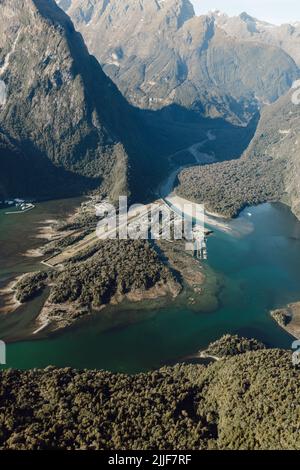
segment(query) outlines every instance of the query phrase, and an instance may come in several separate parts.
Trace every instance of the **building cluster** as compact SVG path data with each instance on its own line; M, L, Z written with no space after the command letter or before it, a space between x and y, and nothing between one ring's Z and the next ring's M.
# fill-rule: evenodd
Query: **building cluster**
M16 210L12 210L8 212L5 213L7 214L12 214L24 212L28 211L34 208L36 206L30 202L25 202L25 200L17 198L14 198L16 199L0 201L0 205L6 207L13 208Z
M164 201L162 200L146 206L138 206L130 208L126 214L118 214L116 210L112 213L110 204L106 201L98 202L94 205L97 215L107 217L99 223L98 236L103 237L106 235L116 237L134 239L140 239L165 240L171 243L177 240L186 240L186 249L193 252L194 256L200 259L207 259L207 248L206 243L207 237L203 226L199 224L195 224L190 217L184 218L182 213L176 211Z

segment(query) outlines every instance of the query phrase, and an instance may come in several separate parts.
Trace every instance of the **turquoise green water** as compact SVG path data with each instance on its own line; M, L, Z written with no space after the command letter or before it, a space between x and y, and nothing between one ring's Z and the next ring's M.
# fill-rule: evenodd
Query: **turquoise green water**
M235 236L218 231L208 240L209 266L224 276L224 284L219 292L220 308L214 313L196 313L183 306L175 308L171 305L161 310L152 310L150 314L144 311L129 312L109 311L95 315L79 323L72 329L48 339L12 343L8 345L7 358L9 367L31 368L49 365L104 369L131 373L148 370L179 359L202 348L225 333L236 333L261 339L271 346L290 348L292 338L275 324L268 314L269 310L293 301L300 300L300 224L286 207L278 204L266 204L253 208L247 209L233 225L250 226L251 230L243 235ZM2 276L7 276L8 268L13 269L11 258L5 254L4 246L13 242L6 237L12 238L10 229L2 224L0 215L1 240L4 263L1 267ZM0 336L20 325L20 313L9 320L0 320ZM24 313L23 324L29 323L36 314L39 306L35 304L30 311ZM19 270L22 263L14 258L15 270ZM49 202L43 209L51 213L51 206ZM250 210L252 217L247 214Z

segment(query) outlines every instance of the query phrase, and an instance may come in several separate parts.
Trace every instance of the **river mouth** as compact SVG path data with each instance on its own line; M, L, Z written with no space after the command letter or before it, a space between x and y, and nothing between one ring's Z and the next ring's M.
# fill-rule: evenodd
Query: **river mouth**
M225 280L218 290L219 309L205 313L198 312L184 304L170 304L159 308L154 305L147 309L136 306L134 311L130 309L108 308L106 313L95 314L65 331L44 339L15 342L7 345L7 367L28 369L52 366L110 370L115 372L134 373L150 370L175 361L202 349L225 333L238 334L259 339L273 347L291 348L292 338L273 321L269 314L270 310L300 299L300 224L287 207L281 204L264 204L244 210L236 221L228 221L228 225L251 226L251 230L234 234L215 229L213 236L208 238L208 266ZM58 209L57 201L41 204L35 211L20 216L24 220L10 219L1 221L1 249L2 255L1 278L3 282L16 274L32 268L38 269L39 259L23 258L20 254L25 246L32 248L41 242L32 239L36 225L43 217L48 219ZM79 202L61 201L59 208L62 216ZM27 328L26 314L30 325L30 314L34 319L35 311L31 310L17 320L23 322L22 327ZM16 250L20 234L20 226L29 239ZM2 317L0 325L0 337L8 326L6 318ZM12 329L17 318L12 316L10 320Z

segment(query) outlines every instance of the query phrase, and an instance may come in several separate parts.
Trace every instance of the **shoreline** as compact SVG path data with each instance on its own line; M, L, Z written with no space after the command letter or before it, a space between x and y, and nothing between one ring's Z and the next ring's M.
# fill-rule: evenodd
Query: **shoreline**
M253 228L252 224L241 221L239 218L245 208L241 208L238 214L233 218L225 216L221 214L206 210L204 205L184 198L177 194L175 183L178 176L183 170L191 167L200 166L216 162L214 157L200 151L199 151L205 144L206 142L216 139L212 131L207 131L207 139L193 145L186 149L195 159L195 164L190 164L182 165L173 168L167 178L162 181L155 192L157 196L163 199L172 207L183 213L182 207L185 205L195 204L203 207L204 211L204 225L236 237L242 236L251 232ZM175 154L168 156L170 162Z
M17 274L4 288L0 289L0 296L3 296L3 304L0 308L0 314L10 314L16 312L16 310L24 304L20 302L16 299L16 293L15 288L20 281L25 277L30 274L30 271L21 274ZM45 244L52 241L56 238L58 233L56 229L52 225L59 221L50 219L41 224L40 224L36 234L34 238L37 239L45 240ZM29 249L22 254L22 256L27 258L34 259L43 258L43 253L42 249L44 245L42 245L37 248L33 248Z
M200 220L201 224L204 220L204 225L214 229L228 234L237 237L245 235L249 233L253 230L253 226L250 222L243 220L239 218L233 219L226 218L219 214L213 213L205 210L204 207L204 212L202 220ZM188 216L193 215L187 211L182 209L186 206L190 205L191 201L187 200L176 194L176 192L173 192L164 199L170 204L171 208L172 207L183 213L184 213ZM193 204L197 207L197 202ZM201 208L201 205L198 206Z
M121 297L114 296L108 304L103 304L97 311L98 313L109 307L115 307L122 310L122 305L126 304L128 310L132 309L134 312L138 307L139 303L148 302L156 302L158 307L164 308L167 303L178 300L179 305L185 297L185 304L189 305L191 309L195 309L207 312L214 311L217 305L217 299L213 298L215 290L210 281L206 290L207 276L200 267L196 258L191 265L191 259L185 253L177 254L178 245L172 245L165 243L163 250L169 261L171 269L177 269L185 282L179 282L174 279L174 282L162 283L144 291L133 291ZM77 321L97 312L92 306L89 308L79 304L66 303L64 304L52 304L46 299L32 326L25 336L18 340L23 340L38 337L40 333L45 337L49 337L56 332L63 333L63 330L67 329L75 325ZM9 293L11 297L16 295L12 290L20 280L30 273L25 273L13 280L6 289ZM7 313L15 312L15 307L27 304L16 303L16 301L9 310L5 307ZM173 249L176 254L174 258Z
M191 264L191 258L183 251L180 256L177 252L174 259L173 250L179 247L166 243L159 247L168 259L171 270L176 269L185 282L180 282L175 279L165 283L161 282L146 290L135 290L123 295L114 295L111 299L109 303L101 305L98 309L74 303L56 304L52 304L47 300L36 319L35 324L35 329L33 334L37 334L45 329L49 328L49 334L59 331L61 332L66 328L72 327L77 321L94 313L98 313L110 307L115 307L121 311L124 304L126 304L126 310L136 311L140 303L155 302L157 303L158 308L165 308L165 302L178 301L178 305L182 303L182 298L185 298L185 304L190 306L192 310L195 308L199 311L209 312L214 311L217 305L215 290L217 285L217 281L208 279L209 275L199 268L199 264L197 260L193 259Z
M35 209L36 206L32 205L31 206L23 210L11 211L9 211L5 212L5 215L9 215L22 214L26 213L34 209Z
M300 300L299 302L291 303L285 307L278 309L273 310L269 313L273 319L279 326L296 339L300 340Z
M169 296L174 299L184 290L190 290L190 299L187 298L186 302L196 306L198 305L198 296L201 297L200 304L203 302L203 287L205 284L206 277L201 270L193 273L193 268L190 273L185 266L181 275L184 281L173 285L157 285L150 289L143 292L135 291L129 293L121 298L113 297L109 303L102 306L98 310L103 310L106 306L112 305L117 306L122 304L123 300L127 301L135 305L142 301L160 300ZM85 306L70 304L51 305L47 298L39 314L36 318L32 329L29 336L35 335L49 328L49 334L57 330L61 330L75 323L78 318L85 316L88 312L93 310L92 306L88 310ZM34 238L39 239L43 242L40 247L26 251L23 256L37 258L43 256L43 249L50 243L63 239L74 232L71 230L62 231L58 230L60 220L50 218L40 222ZM16 285L27 273L15 278L6 290L10 297L9 302L5 302L3 309L7 314L13 312L23 304L15 300L15 294L14 289ZM167 183L162 183L165 193L168 189L172 195L177 175L183 167L173 169L167 179ZM82 206L77 206L64 217L63 223L67 224L74 221L78 215L82 214ZM202 157L207 162L208 156L199 150L205 142L204 141L189 148L190 154L196 153ZM224 231L228 228L225 223L219 222ZM210 299L211 309L217 304ZM213 137L208 135L208 140ZM201 162L195 158L200 165ZM175 194L174 198L178 198ZM173 269L177 267L173 265Z
M0 307L0 314L4 315L14 313L18 308L22 306L21 302L17 300L16 296L16 292L15 288L17 285L28 273L24 273L24 274L18 276L14 278L9 282L7 286L0 289L0 294L4 299L4 303L2 307Z
M96 309L91 306L87 306L69 302L62 304L53 304L47 299L42 308L34 323L35 330L28 336L35 335L49 327L47 334L49 336L53 333L60 332L75 325L78 320L96 313L100 313L107 308L112 307L116 307L121 308L124 302L129 302L134 310L139 302L156 301L164 300L169 297L176 300L182 290L181 286L173 281L166 283L162 283L144 291L138 290L132 291L125 295L112 297L109 303L102 305Z
M190 308L195 304L195 310L202 311L199 308L199 303L206 302L211 304L211 310L214 311L217 307L217 299L206 290L206 276L201 269L201 265L198 265L197 273L192 270L187 273L187 266L182 272L182 278L181 289L175 294L175 288L171 289L165 285L157 285L153 288L143 292L134 291L121 298L113 297L110 302L99 307L99 312L110 305L116 306L122 309L122 303L124 299L135 305L142 301L153 300L158 300L171 294L173 298L177 297L181 291L186 289L187 283L191 289L190 298L185 301L186 306ZM62 331L75 324L77 320L92 313L93 309L91 305L89 309L81 305L72 303L58 304L52 304L46 299L30 331L29 337L44 332L46 337L57 330ZM67 237L73 231L65 230L59 230L59 220L48 218L38 225L35 238L43 240L40 250L27 251L25 256L33 255L39 257L43 247L48 243ZM228 219L219 214L205 211L204 216L205 220L205 224L231 235L240 234L236 227L232 227L232 219ZM173 170L167 179L167 183L162 183L161 187L170 188L170 194L164 197L166 201L176 206L180 206L180 204L191 204L191 201L178 196L174 190L174 186L176 179L176 175L181 171L182 167ZM65 223L73 221L76 217L82 211L81 206L77 206L64 217L63 222ZM22 304L12 297L11 307L7 314L15 310ZM16 278L10 285L7 293L13 294L13 288L26 273L20 277ZM203 359L208 358L198 351L197 357ZM177 259L173 267L179 271L176 265ZM248 224L247 229L251 228L252 224ZM209 359L218 360L214 356ZM210 297L205 300L205 294Z
M36 231L33 237L36 240L40 240L40 245L35 248L31 248L21 253L21 256L25 258L34 259L42 258L44 256L43 249L47 244L69 235L70 232L62 232L58 231L59 219L50 219L42 220L38 223ZM14 313L22 306L27 305L20 302L16 299L15 287L24 276L29 275L31 271L18 273L8 282L8 284L0 289L0 294L3 298L3 304L0 308L0 314L6 315ZM69 212L62 220L70 222L76 215L80 209L77 205L71 210ZM39 267L39 261L37 265Z
M50 242L54 240L58 237L58 232L56 228L55 227L58 223L58 219L49 219L44 221L44 222L40 224L36 234L35 237L37 239L46 240L44 241ZM41 250L42 247L38 248Z
M217 356L212 355L203 351L199 351L194 354L189 355L184 357L180 360L180 363L197 363L202 364L218 362L225 358Z

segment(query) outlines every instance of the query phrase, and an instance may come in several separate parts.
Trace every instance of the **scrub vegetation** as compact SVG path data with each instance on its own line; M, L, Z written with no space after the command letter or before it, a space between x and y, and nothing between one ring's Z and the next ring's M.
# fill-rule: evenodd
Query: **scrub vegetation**
M15 288L16 294L16 298L20 303L24 303L30 301L38 295L43 291L47 284L48 278L49 277L47 272L39 272L35 273L30 273L22 277L16 285Z
M225 357L238 355L243 354L248 351L254 351L258 350L265 349L265 345L255 339L242 338L236 335L233 336L229 335L224 335L223 337L215 342L211 343L208 348L205 352L206 354L218 357Z
M179 177L180 184L177 190L178 194L188 199L203 203L207 209L227 217L235 217L244 207L271 201L280 201L283 191L282 173L284 169L284 162L270 158L243 158L239 160L235 160L198 167L195 167L184 170Z
M98 308L102 305L109 303L114 295L125 295L133 291L147 291L159 283L165 284L169 282L175 282L175 278L168 267L160 261L157 254L147 241L141 240L106 240L93 247L94 253L82 253L69 264L64 271L58 274L52 288L49 300L53 303L58 304L70 301L77 301L83 305Z

